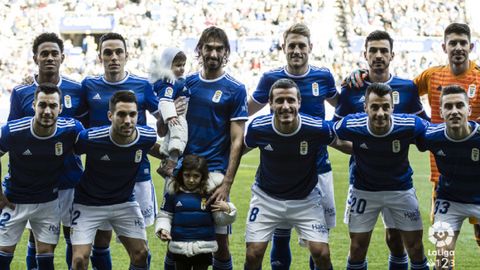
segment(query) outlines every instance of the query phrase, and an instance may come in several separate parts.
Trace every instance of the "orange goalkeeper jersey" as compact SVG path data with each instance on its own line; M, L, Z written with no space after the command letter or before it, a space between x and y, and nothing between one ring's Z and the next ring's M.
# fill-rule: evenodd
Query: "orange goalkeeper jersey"
M470 61L470 65L468 70L462 74L456 76L450 71L450 66L446 65L433 67L427 69L414 79L414 83L417 85L420 97L428 93L428 98L431 109L431 119L432 123L441 123L443 120L440 115L440 99L442 86L443 87L450 85L458 85L466 90L472 110L469 120L478 121L480 116L480 67L476 65L474 61ZM430 154L431 173L430 180L434 182L438 182L439 173L435 163L434 156Z

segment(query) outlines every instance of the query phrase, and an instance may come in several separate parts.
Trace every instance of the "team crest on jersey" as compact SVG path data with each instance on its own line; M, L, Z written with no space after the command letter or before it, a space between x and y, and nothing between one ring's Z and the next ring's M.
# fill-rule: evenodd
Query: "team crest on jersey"
M317 82L313 82L315 83L312 83L312 92L313 96L319 96L319 86Z
M400 152L401 147L400 142L399 140L393 140L392 143L392 150L395 154L396 153Z
M64 98L64 106L67 108L71 108L72 106L72 100L70 95L65 95Z
M308 153L308 143L307 141L304 141L300 142L300 154L303 155L307 155Z
M471 84L468 86L467 95L469 98L473 98L475 96L476 90L476 86L475 84Z
M471 157L472 161L476 161L475 162L479 161L480 157L480 152L478 148L472 148L471 155Z
M205 210L206 208L206 200L207 202L206 198L202 198L201 201L201 210Z
M216 90L212 98L212 101L216 103L218 103L220 100L222 96L223 92L220 90Z
M172 98L173 96L173 88L171 87L167 87L165 91L165 97Z
M63 153L63 144L61 142L57 142L55 145L55 155L57 156L61 156Z
M392 92L393 102L395 104L399 104L400 102L400 95L398 91L394 91Z
M139 163L142 159L142 149L141 151L140 149L136 151L135 156L135 163Z

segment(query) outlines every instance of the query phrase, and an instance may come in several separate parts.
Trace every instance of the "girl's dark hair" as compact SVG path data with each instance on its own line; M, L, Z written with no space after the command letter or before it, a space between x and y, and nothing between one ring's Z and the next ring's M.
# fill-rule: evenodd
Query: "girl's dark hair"
M199 171L202 175L199 192L202 196L207 195L207 183L209 176L208 164L205 158L195 155L186 155L183 159L181 168L178 174L174 179L174 192L178 192L180 188L184 186L183 181L183 172L187 170L195 170Z

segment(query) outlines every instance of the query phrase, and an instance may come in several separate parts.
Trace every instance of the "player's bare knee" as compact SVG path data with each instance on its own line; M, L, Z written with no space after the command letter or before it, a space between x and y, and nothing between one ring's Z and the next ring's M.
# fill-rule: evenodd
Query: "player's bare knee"
M88 266L89 258L88 253L85 257L85 254L73 254L72 263L72 270L86 270Z
M54 244L52 244L38 243L36 247L36 252L39 254L53 253L55 249L56 245Z
M217 239L218 249L214 254L214 258L221 260L227 260L230 258L229 245L228 240L228 236L226 235L218 235L217 233L216 241Z
M259 264L260 266L263 259L264 254L264 250L263 249L252 246L250 247L248 247L246 253L246 265L251 268L247 268L250 269L255 269L259 268L257 267Z
M14 253L16 246L16 245L12 246L0 246L0 252L9 253Z
M148 253L148 249L145 245L145 247L139 248L131 251L130 254L131 260L134 265L137 265L142 266L147 264Z

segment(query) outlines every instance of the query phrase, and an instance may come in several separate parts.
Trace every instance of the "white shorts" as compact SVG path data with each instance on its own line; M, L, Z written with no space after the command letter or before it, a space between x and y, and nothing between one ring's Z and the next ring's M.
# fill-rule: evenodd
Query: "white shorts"
M136 182L135 184L134 191L135 197L140 206L142 215L143 215L145 224L147 227L153 225L155 221L156 216L158 212L158 207L156 195L152 179L148 181Z
M17 244L21 237L28 220L36 240L43 243L52 244L57 244L59 239L60 229L60 211L58 199L54 200L49 202L36 204L15 204L16 208L13 210L7 207L0 211L0 246L13 246Z
M281 224L285 224L296 229L300 239L308 241L328 243L329 232L325 221L322 203L322 196L316 186L309 195L305 199L297 200L280 200L273 198L261 190L257 185L253 185L252 190L252 196L246 222L246 242L266 242L270 241L274 230Z
M460 231L462 224L465 219L471 217L475 217L478 221L480 218L480 205L460 203L441 199L437 199L435 202L434 217L434 222L444 222L449 224L453 231Z
M134 201L119 204L103 206L88 206L80 204L73 204L71 228L71 241L73 245L83 245L92 244L95 238L96 231L107 222L113 227L113 229L118 236L123 236L131 238L147 240L144 221L138 202Z
M58 198L60 210L60 214L61 222L63 226L70 227L71 225L71 212L73 204L74 194L74 188L70 188L72 189L59 190L58 194Z
M330 229L336 227L336 211L334 195L333 175L332 171L326 173L318 175L318 182L317 187L320 191L322 195L322 199L321 201L324 211L324 215L326 222L328 228ZM287 224L281 224L276 228L285 229L289 229L292 227Z
M405 231L413 231L422 230L422 222L417 199L414 188L402 191L381 191L373 192L360 190L353 188L350 204L348 205L349 209L348 222L350 232L357 233L369 232L373 230L380 212L384 209L388 209L394 224L395 228Z
M386 229L396 229L395 224L395 222L392 216L392 214L388 208L383 208L381 211L382 220ZM347 197L345 206L344 217L344 223L347 224L349 219L350 209L349 204L351 203L351 199L353 186L354 185L350 184L347 193Z

